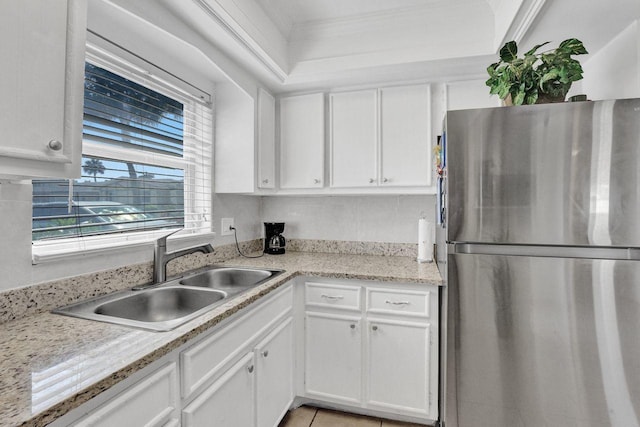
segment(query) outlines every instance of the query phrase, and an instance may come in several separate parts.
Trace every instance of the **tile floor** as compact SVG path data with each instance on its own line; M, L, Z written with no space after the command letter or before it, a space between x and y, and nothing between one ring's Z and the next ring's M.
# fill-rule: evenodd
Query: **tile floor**
M406 423L375 418L323 409L319 409L306 406L302 406L294 410L290 411L279 425L279 427L424 427L424 426L412 423Z

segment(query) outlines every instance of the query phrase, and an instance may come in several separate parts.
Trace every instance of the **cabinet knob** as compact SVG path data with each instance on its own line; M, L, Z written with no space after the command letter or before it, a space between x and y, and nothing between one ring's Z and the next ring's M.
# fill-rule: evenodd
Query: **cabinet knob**
M52 150L53 151L59 151L62 149L63 145L61 141L57 140L53 139L55 140L50 140L48 143L48 148Z
M262 182L263 184L267 184L269 183L269 179L263 179Z
M383 183L385 183L389 182L389 179L385 177L384 179L383 177Z
M264 358L268 357L269 353L269 351L268 350L264 350L262 353L262 355Z
M321 180L320 182L320 179L314 179L314 183L316 184L320 184Z
M354 324L350 324L350 328L353 329L357 328L356 327L356 325Z
M249 373L253 373L254 369L254 367L255 366L251 365L247 367L247 370Z
M375 179L374 178L370 178L369 181L369 183L374 183L375 181Z
M378 326L374 325L373 324L372 329L373 331L377 331L378 330Z

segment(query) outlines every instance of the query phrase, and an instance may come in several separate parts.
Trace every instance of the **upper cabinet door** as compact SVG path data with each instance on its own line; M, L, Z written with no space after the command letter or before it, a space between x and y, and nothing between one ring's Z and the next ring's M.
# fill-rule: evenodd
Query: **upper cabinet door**
M280 157L281 161L280 188L286 189L319 188L323 187L324 177L324 142L325 116L324 93L289 97L280 99Z
M431 186L431 149L432 143L431 128L430 89L429 85L408 86L385 88L380 90L381 156L382 161L380 181L381 185L398 186Z
M4 135L0 147L0 177L50 177L71 178L80 176L83 102L83 84L86 30L86 0L21 0L3 2L0 17L0 48L3 60L3 77L0 81L0 91L2 98L0 105L0 126Z
M330 117L331 187L360 187L377 185L377 90L366 90L351 92L337 93L330 95Z
M258 188L273 189L275 186L275 99L267 92L260 88L258 92Z

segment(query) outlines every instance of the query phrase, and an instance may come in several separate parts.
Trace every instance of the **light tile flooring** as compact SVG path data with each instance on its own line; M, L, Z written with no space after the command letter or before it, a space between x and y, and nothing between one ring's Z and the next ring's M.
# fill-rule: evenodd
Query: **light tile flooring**
M302 406L289 412L278 427L425 427L417 424L400 422L368 417L329 410L315 408L306 406Z

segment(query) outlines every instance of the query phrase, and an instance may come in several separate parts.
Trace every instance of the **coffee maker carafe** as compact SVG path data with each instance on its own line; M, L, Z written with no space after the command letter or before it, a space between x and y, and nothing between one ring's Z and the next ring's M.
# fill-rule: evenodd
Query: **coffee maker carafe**
M284 230L285 223L266 222L264 223L265 229L265 238L264 253L269 254L285 254L285 246L286 242L285 238L281 234Z

